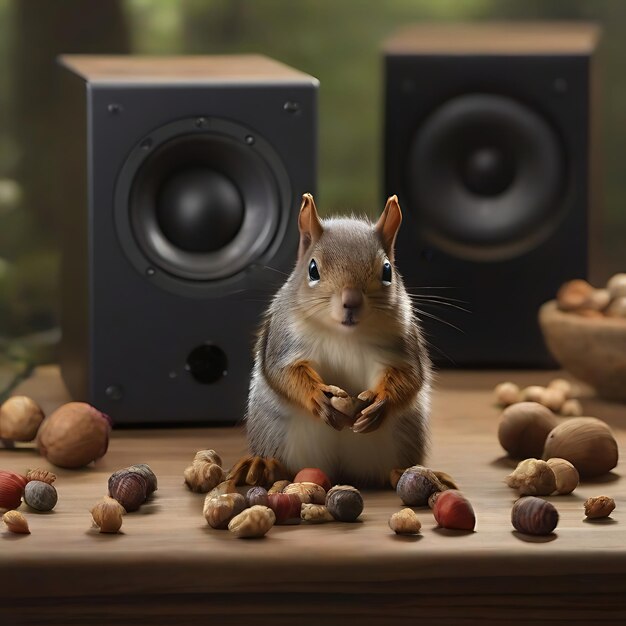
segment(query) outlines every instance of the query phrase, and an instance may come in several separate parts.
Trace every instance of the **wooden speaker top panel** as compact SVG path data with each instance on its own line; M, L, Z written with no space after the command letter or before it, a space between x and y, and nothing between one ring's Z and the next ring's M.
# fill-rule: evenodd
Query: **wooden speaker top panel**
M90 83L164 83L259 82L318 83L313 77L267 57L260 55L169 56L142 56L126 55L112 56L90 55L63 55L58 59L62 65Z
M385 42L384 51L391 54L474 55L542 55L546 54L589 55L595 50L600 34L600 29L596 24L581 22L486 22L471 24L439 23L421 24L407 27L400 30Z

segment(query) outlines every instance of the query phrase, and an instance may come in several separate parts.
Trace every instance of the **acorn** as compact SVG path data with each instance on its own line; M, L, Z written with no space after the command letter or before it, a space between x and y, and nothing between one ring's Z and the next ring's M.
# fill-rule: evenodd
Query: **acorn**
M505 409L502 414L502 418L498 430L498 438L500 443L510 456L517 459L534 458L539 458L543 451L546 438L550 432L559 422L550 410L537 402L520 402Z
M42 512L51 511L55 506L58 499L58 495L54 486L42 481L33 480L27 483L24 492L24 500L29 507Z
M302 503L299 497L295 494L290 494L278 493L278 494L268 494L268 507L275 513L275 524L299 523Z
M347 485L336 485L327 492L325 504L328 510L336 520L344 522L355 522L363 510L363 499L360 493L355 487Z
M437 491L445 491L448 487L442 483L433 471L425 467L418 465L407 468L398 481L396 488L397 493L405 505L410 506L426 506L429 498L431 494Z
M33 400L26 396L13 396L6 400L0 407L0 438L15 441L31 441L35 439L39 428L44 419L44 413L38 404Z
M108 482L109 495L119 502L124 508L128 512L136 511L145 502L147 495L147 481L141 474L124 469L118 471L111 475Z
M71 402L60 407L43 421L37 435L37 443L40 453L53 464L65 468L77 468L85 466L103 456L107 451L111 426L110 418L92 406L82 402Z
M617 443L608 425L599 419L588 417L569 418L551 430L546 439L542 458L547 459L555 457L565 459L574 465L581 477L586 478L604 475L614 468L618 461L618 448Z
M319 468L304 468L299 471L294 478L293 483L311 482L321 486L326 492L331 488L332 484L328 476Z
M511 521L516 530L522 533L534 535L548 535L555 529L558 523L559 517L557 510L551 503L535 496L526 496L519 499L514 503L511 514Z
M14 509L20 506L25 487L27 483L27 478L19 474L13 472L0 470L0 509L9 510Z
M474 530L476 522L475 514L470 503L461 492L454 490L448 490L440 493L434 503L433 509L433 513L438 525L446 529L465 530Z

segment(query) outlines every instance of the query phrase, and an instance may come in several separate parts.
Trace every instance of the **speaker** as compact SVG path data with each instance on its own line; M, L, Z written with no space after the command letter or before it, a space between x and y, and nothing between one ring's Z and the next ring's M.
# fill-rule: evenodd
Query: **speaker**
M315 188L317 79L262 56L171 57L105 57L69 55L62 57L66 118L62 127L62 157L68 176L63 200L62 323L61 365L63 378L74 398L92 403L120 423L188 423L233 422L243 418L247 396L255 331L270 296L295 262L298 240L297 217L302 194Z
M552 298L563 281L588 275L591 192L592 59L600 33L590 24L527 24L491 23L472 25L422 25L405 28L389 39L385 47L385 196L398 193L405 218L397 246L397 263L408 287L414 289L434 358L440 365L487 366L546 366L552 363L543 342L537 320L539 305Z

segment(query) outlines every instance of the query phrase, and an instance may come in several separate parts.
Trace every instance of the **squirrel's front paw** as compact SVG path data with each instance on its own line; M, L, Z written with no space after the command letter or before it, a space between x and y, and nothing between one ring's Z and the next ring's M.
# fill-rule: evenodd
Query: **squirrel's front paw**
M352 427L353 432L361 434L371 432L377 429L381 424L385 411L387 403L387 399L381 395L377 395L375 392L367 390L358 395L358 399L369 404L357 415Z
M234 480L236 485L259 485L267 487L271 486L275 481L286 479L290 480L293 478L278 459L271 457L248 456L239 460L231 469L227 476L227 480Z
M317 392L313 398L313 404L312 411L315 416L320 418L328 425L337 430L341 430L346 426L350 425L352 419L333 405L333 400L347 398L348 394L343 390L338 387L330 385L320 385Z

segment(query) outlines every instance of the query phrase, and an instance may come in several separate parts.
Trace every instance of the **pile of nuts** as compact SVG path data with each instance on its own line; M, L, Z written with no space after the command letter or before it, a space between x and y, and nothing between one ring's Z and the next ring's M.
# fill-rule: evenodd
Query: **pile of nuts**
M626 273L619 273L610 278L605 288L597 289L586 281L581 279L572 280L563 284L559 290L556 297L557 305L560 310L591 318L597 318L608 317L626 319Z
M582 405L577 397L578 393L578 388L565 379L558 378L551 381L547 386L533 385L523 388L510 381L500 383L494 390L495 401L499 406L506 407L522 402L537 402L554 412L567 417L574 417L583 415Z
M107 451L111 426L111 419L90 405L82 402L71 402L61 406L46 418L40 406L28 396L13 396L5 401L0 407L0 438L6 442L28 442L37 439L37 446L42 456L55 465L70 469L82 467L104 456Z

